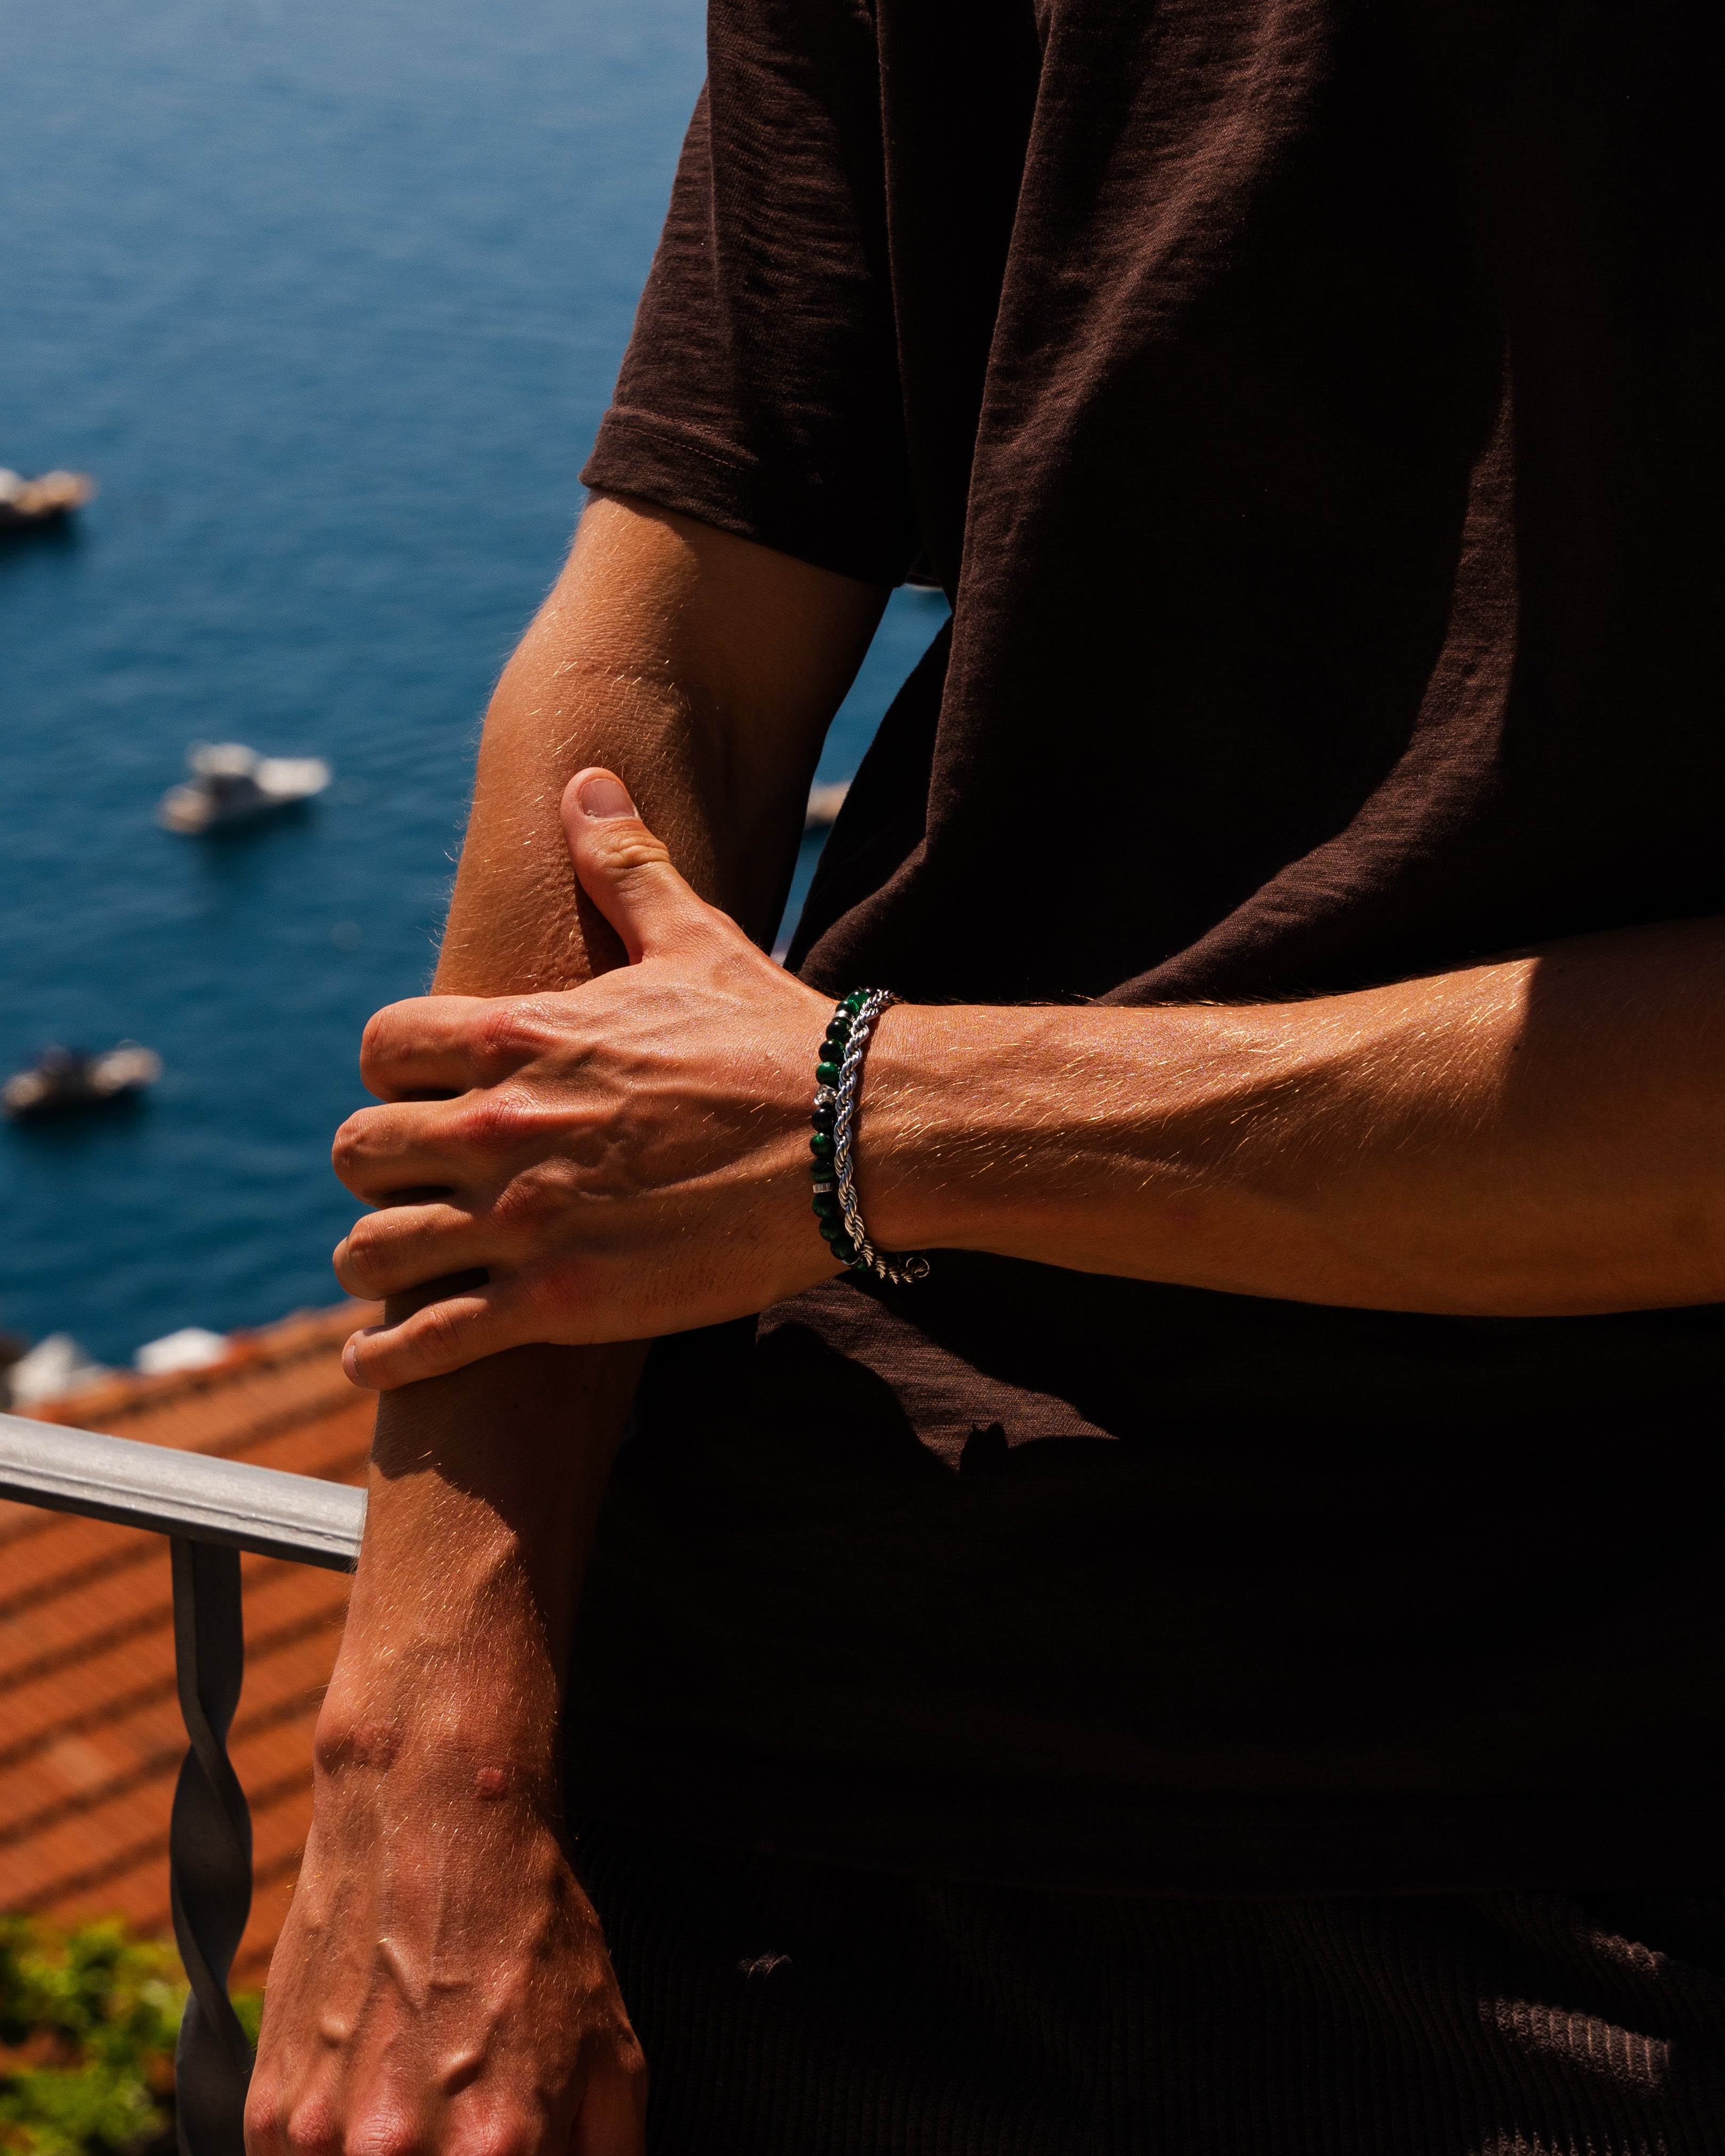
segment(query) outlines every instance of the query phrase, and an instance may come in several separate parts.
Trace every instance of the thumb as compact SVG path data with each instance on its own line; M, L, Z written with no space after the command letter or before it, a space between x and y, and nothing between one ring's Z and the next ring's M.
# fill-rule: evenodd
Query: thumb
M578 881L623 941L630 964L665 942L696 913L706 911L701 901L671 865L666 847L644 824L621 782L608 770L589 767L576 773L563 792L560 814Z

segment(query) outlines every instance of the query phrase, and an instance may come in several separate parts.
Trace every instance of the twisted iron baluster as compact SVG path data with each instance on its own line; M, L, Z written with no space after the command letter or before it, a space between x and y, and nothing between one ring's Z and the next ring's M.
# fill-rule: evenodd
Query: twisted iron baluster
M173 1928L191 1987L176 2052L177 2140L181 2156L242 2156L244 2101L252 2066L252 2050L227 1994L228 1975L249 1915L251 1894L251 1826L246 1802L224 1747L244 1678L244 1646L239 1553L227 1547L173 1537L172 1544L177 1691L191 1744L177 1784L170 1827L170 1881Z

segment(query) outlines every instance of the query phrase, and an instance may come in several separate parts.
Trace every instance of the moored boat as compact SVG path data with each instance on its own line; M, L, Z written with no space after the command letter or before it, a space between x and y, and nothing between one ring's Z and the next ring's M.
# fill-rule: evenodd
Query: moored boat
M0 530L26 528L54 523L92 499L97 491L95 481L86 475L58 470L32 478L0 467Z
M817 783L811 787L805 814L804 834L824 832L831 827L848 793L850 781Z
M19 1120L109 1105L135 1095L155 1082L162 1075L162 1060L155 1052L135 1042L123 1041L112 1050L97 1054L55 1045L44 1050L32 1066L14 1075L0 1091L0 1105L12 1119Z
M246 823L312 798L330 784L331 767L321 758L264 757L244 744L231 743L193 745L187 755L193 779L168 791L158 808L158 820L167 829L186 834L196 834Z

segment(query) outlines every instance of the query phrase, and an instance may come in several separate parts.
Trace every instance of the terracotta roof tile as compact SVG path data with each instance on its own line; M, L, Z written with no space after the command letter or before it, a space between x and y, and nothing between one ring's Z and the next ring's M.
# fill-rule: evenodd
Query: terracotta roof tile
M157 1535L0 1502L0 1908L72 1919L116 1912L147 1933L169 1930L166 1838L172 1790L186 1743L174 1685L171 1585L167 1543ZM38 1419L348 1482L363 1480L372 1401L347 1384L338 1357L347 1332L373 1314L367 1306L346 1305L239 1337L223 1361L198 1372L113 1378L37 1411ZM234 1967L236 1984L260 1984L290 1897L310 1817L311 1730L340 1637L348 1583L329 1571L249 1555L241 1561L247 1646L245 1679L229 1748L254 1813L254 1893L252 1916Z

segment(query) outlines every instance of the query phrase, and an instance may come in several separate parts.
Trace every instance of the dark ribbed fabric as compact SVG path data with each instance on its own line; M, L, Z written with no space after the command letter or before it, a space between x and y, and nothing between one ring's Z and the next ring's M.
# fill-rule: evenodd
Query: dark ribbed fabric
M670 1842L605 1824L581 1833L580 1856L651 2071L649 2156L1718 2156L1725 2148L1725 1900L1543 1895L1333 1898L1113 1897L880 1876Z

